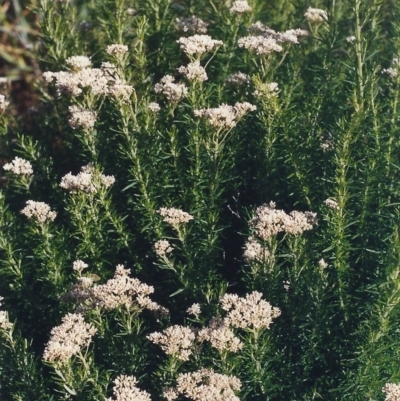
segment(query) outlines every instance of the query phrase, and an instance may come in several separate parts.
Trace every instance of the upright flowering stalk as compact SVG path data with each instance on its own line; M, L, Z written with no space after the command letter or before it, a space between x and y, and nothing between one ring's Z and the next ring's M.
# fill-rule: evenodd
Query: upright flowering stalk
M177 232L179 240L184 244L186 237L187 233L186 229L186 225L189 221L193 220L193 216L188 213L176 208L167 208L163 207L158 210L158 213L163 217L163 221L170 225Z
M243 350L238 354L237 363L249 370L253 386L258 388L264 396L268 393L269 370L259 362L266 359L269 353L270 335L268 331L274 319L281 315L281 310L262 299L263 293L254 291L244 297L240 297L235 294L226 294L220 298L220 304L222 309L227 312L223 322L227 327L240 329L247 333L243 338L244 341Z
M162 207L157 211L163 219L163 221L172 227L176 233L181 245L186 261L185 263L174 263L172 258L168 256L172 251L173 249L167 240L160 240L155 243L154 248L157 255L162 263L162 267L172 270L178 275L180 281L185 287L189 288L191 284L190 281L190 277L193 272L194 262L187 238L189 233L188 223L195 218L188 213L176 208L168 208Z
M97 372L92 372L93 368L88 353L88 349L93 337L97 331L93 325L85 322L84 317L80 314L75 314L69 313L62 318L62 323L51 330L50 338L45 348L43 356L43 360L53 366L61 380L61 388L67 386L69 393L76 395L83 383L90 379L92 374L95 376Z
M106 175L100 172L92 163L82 167L80 171L77 175L72 174L71 172L63 176L59 185L72 195L66 199L67 210L70 214L74 227L77 231L77 235L82 238L82 252L88 252L92 255L99 255L100 249L94 243L104 237L104 227L111 225L118 234L118 238L119 246L128 248L129 234L121 217L117 215L111 205L109 189L115 182L115 177L112 175ZM89 256L85 253L79 256L86 257Z

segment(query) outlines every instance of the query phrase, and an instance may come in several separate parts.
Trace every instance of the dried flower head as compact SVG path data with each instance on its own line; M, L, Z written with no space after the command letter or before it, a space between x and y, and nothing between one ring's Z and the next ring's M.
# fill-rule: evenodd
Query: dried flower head
M51 336L49 341L46 346L43 357L45 361L56 363L56 362L65 363L74 355L78 354L82 348L87 347L90 343L93 336L97 331L93 325L85 322L83 316L80 314L70 314L70 313L62 318L62 324L53 328L51 331Z
M238 120L250 111L256 110L256 106L252 105L247 102L241 103L237 102L234 106L230 106L226 104L222 104L222 105L216 108L200 109L194 111L194 115L197 117L203 117L207 118L211 126L218 128L225 128L229 129L235 127Z
M9 103L6 99L4 95L0 94L0 115L3 114L7 107L8 107Z
M319 23L326 22L328 19L328 15L326 11L325 10L309 7L304 15L305 18L310 22L315 23Z
M207 80L208 78L206 71L200 64L200 63L197 59L194 63L190 63L186 66L182 66L178 68L178 72L182 74L190 81L194 81L203 82Z
M382 390L386 395L385 401L400 401L400 385L398 384L390 383L386 383Z
M203 34L207 32L207 26L209 25L199 18L193 16L189 18L176 18L175 23L176 21L176 27L178 31L189 32L187 33L196 34Z
M72 56L66 59L66 64L73 70L78 71L87 68L91 67L91 61L89 57L83 56Z
M230 10L231 13L241 14L247 12L251 12L252 10L252 9L246 0L242 1L238 0L233 2L231 7Z
M136 378L132 376L120 375L114 381L115 385L113 389L113 393L116 401L151 401L150 394L145 391L143 391L136 387L137 383L138 383ZM114 398L108 398L104 401L114 401Z
M288 45L298 44L298 37L309 35L307 31L300 29L292 29L282 32L278 32L264 25L260 22L256 22L249 27L248 30L251 34L251 36L240 38L238 42L239 47L243 47L260 55L268 55L274 52L280 52L284 49L280 44L290 44Z
M28 217L29 219L33 219L40 223L43 223L47 221L52 221L56 218L57 213L51 210L49 205L43 202L36 202L32 200L28 200L24 209L21 210L21 213Z
M246 329L256 329L256 330L265 328L268 329L274 318L278 317L281 313L280 309L276 307L272 307L268 302L262 299L262 293L255 291L250 294L247 294L245 298L242 298L235 294L225 294L220 300L221 308L228 312L227 316L225 318L225 323L230 326Z
M264 263L269 260L270 253L268 249L264 246L259 243L255 238L249 236L248 240L245 245L245 250L243 255L245 260L248 262L252 262L254 261Z
M222 46L223 42L219 40L213 40L210 36L206 35L199 35L197 34L190 37L182 37L176 41L180 44L180 49L185 53L190 56L194 55L198 56L198 57L207 52L212 51L216 47Z
M250 83L250 79L248 75L241 72L237 72L239 73L232 74L226 78L225 83L234 86L248 85Z
M200 304L196 303L195 303L185 311L190 315L192 315L196 317L196 319L198 318L201 313L201 309Z
M280 232L285 232L293 235L297 235L312 229L314 224L316 224L316 213L308 212L303 212L293 211L289 214L287 214L282 210L275 209L275 203L271 203L268 205L263 205L257 208L255 216L249 221L249 225L254 229L256 235L260 238L264 240Z
M169 400L175 400L180 394L194 401L241 401L235 394L235 391L240 390L241 386L240 380L234 376L228 376L221 374L215 373L213 369L205 369L203 368L198 371L189 373L182 373L177 376L177 385L173 388L166 389L163 395Z
M122 56L126 54L128 51L128 46L119 44L113 44L106 47L106 53L113 56L117 58Z
M94 277L79 276L76 283L72 285L70 289L65 293L61 295L60 299L64 302L71 302L75 303L80 304L76 310L77 313L82 313L86 312L89 308L85 304L88 299L90 299L91 292L91 288L94 282Z
M154 92L163 94L169 102L178 102L182 98L186 96L188 92L187 88L184 84L180 83L175 83L174 77L170 75L165 75L161 80L161 82L156 84L154 88Z
M340 208L339 204L338 203L335 199L329 198L325 200L324 203L327 207L333 210L339 210Z
M158 240L154 245L154 249L157 255L161 257L163 257L167 255L168 253L172 252L173 249L170 244L168 240Z
M163 207L158 210L158 213L163 217L163 221L173 226L177 226L181 224L185 224L189 222L189 221L193 219L193 216L188 213L176 208L167 208Z
M19 157L15 157L11 162L6 164L3 166L4 170L9 171L17 175L28 175L33 174L33 170L32 166L30 162L24 159Z
M238 39L238 43L239 47L242 47L251 51L253 51L258 55L268 55L274 52L280 52L284 49L278 43L276 39L271 38L267 38L263 36L249 36Z
M118 79L113 82L113 84L109 86L107 94L115 99L118 99L125 102L128 102L134 90L133 86L129 85L126 84L124 80Z
M159 104L155 102L152 102L148 104L148 109L153 113L158 113L161 109L160 105Z
M88 264L87 264L81 260L77 260L73 262L73 270L81 274L84 269L88 267Z
M238 352L243 346L243 344L227 324L225 320L220 318L213 318L209 323L208 327L203 329L199 330L197 337L197 341L201 342L204 341L209 341L214 348L221 352L223 351Z
M97 112L91 110L87 110L75 105L68 108L71 115L70 119L68 121L70 126L74 129L81 127L85 129L89 130L93 128L95 124L97 116Z
M189 360L189 356L191 355L192 351L191 352L192 345L195 339L195 335L192 329L190 328L178 325L174 325L165 329L162 333L158 332L155 332L147 336L148 339L154 343L160 345L162 349L166 354L175 356L178 359L185 361Z

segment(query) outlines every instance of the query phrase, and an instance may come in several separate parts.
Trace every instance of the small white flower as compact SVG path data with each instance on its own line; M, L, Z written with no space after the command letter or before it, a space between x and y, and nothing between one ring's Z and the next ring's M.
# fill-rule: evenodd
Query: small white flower
M232 13L241 14L247 12L251 12L252 10L252 9L246 0L242 1L238 0L239 1L234 1L230 9L231 14Z

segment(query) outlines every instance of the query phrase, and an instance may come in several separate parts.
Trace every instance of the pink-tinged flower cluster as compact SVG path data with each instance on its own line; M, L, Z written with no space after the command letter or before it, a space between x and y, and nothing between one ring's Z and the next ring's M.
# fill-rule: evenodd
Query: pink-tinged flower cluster
M43 357L45 361L56 363L57 362L65 363L73 356L79 353L81 349L89 345L93 336L97 330L92 326L94 325L85 322L83 316L80 314L72 314L70 313L63 317L61 325L56 327L51 330L51 336L49 341L46 346Z

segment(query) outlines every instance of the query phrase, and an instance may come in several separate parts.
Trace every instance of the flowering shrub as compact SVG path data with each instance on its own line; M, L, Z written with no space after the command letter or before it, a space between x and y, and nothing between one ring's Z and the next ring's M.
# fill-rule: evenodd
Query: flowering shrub
M40 0L28 3L39 21L21 42L33 52L38 71L34 88L36 102L26 114L17 114L18 100L8 78L0 78L0 137L2 153L0 199L0 400L180 400L262 401L267 400L400 400L399 352L400 338L397 322L400 310L400 183L399 179L400 3L387 1L304 2L248 0L242 1L94 0L90 2ZM40 40L32 35L40 30Z

